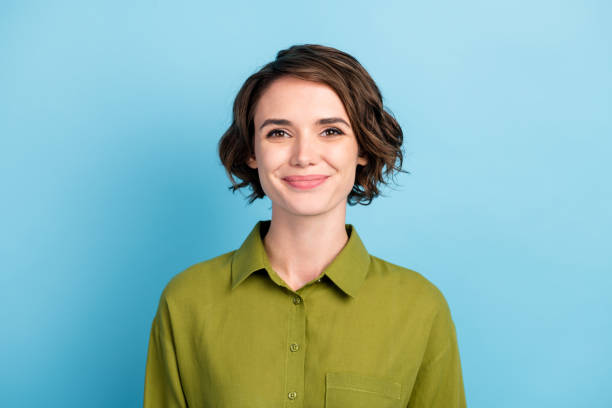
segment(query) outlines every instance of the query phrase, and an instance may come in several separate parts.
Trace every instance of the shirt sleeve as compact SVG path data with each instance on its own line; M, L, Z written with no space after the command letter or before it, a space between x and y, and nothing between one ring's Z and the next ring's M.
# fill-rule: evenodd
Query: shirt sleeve
M144 408L187 408L187 404L181 382L176 353L174 337L167 298L162 294L157 311L151 327L146 365L144 395Z
M427 346L423 360L418 372L409 402L408 407L413 408L465 408L466 406L461 366L455 327L446 301L442 297L442 304L433 322L430 332Z

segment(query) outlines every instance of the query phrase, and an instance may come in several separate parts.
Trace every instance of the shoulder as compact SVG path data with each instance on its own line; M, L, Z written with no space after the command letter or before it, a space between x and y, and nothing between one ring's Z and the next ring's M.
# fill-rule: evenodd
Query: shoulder
M186 304L201 303L204 301L212 301L214 297L219 295L223 288L229 287L232 257L236 250L234 250L194 264L181 271L172 277L163 289L161 297L168 303L177 304L177 303Z
M378 300L378 303L389 307L389 314L396 313L402 316L411 323L411 327L422 327L424 336L428 337L433 342L440 342L439 347L443 348L450 339L454 339L455 330L451 312L448 302L440 289L422 274L413 270L381 259L371 255L372 264L369 273L368 280L373 282L369 288L374 288L373 292Z
M381 286L386 294L406 305L417 307L424 311L428 309L431 313L436 314L449 308L448 307L447 301L439 288L421 273L409 268L387 261L370 254L371 260L370 270L368 276L368 280L372 282L374 286Z

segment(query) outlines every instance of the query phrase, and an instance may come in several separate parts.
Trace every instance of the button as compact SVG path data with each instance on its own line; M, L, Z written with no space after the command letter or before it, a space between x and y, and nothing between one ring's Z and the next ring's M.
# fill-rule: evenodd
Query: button
M317 282L321 283L319 282L321 282L321 278L320 278L316 280L318 281Z
M299 350L299 345L295 343L294 343L290 345L290 350L293 352L295 352Z
M297 396L297 393L293 391L293 392L288 393L288 397L290 400L294 400Z
M301 303L301 298L298 296L294 296L293 299L293 303L297 305L297 304Z

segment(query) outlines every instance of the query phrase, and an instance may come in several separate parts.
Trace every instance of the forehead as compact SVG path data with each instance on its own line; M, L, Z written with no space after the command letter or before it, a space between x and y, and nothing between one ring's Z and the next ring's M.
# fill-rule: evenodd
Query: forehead
M310 119L333 116L342 117L348 119L344 106L340 98L332 88L325 84L312 81L308 81L293 77L287 76L275 80L264 90L255 107L254 116L256 124L271 116L296 120L301 118Z

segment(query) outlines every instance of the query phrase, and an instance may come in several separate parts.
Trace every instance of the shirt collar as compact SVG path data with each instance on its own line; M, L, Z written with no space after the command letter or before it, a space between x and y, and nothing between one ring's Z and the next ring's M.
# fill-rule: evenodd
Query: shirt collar
M349 238L341 251L325 269L324 273L344 292L352 297L356 296L366 277L370 262L370 256L366 249L355 228L352 224L344 224ZM261 235L262 230L266 232L270 226L271 220L258 221L240 247L233 255L231 268L232 290L254 272L262 269L271 270ZM270 277L274 280L279 278L270 272ZM282 283L277 280L277 284Z

